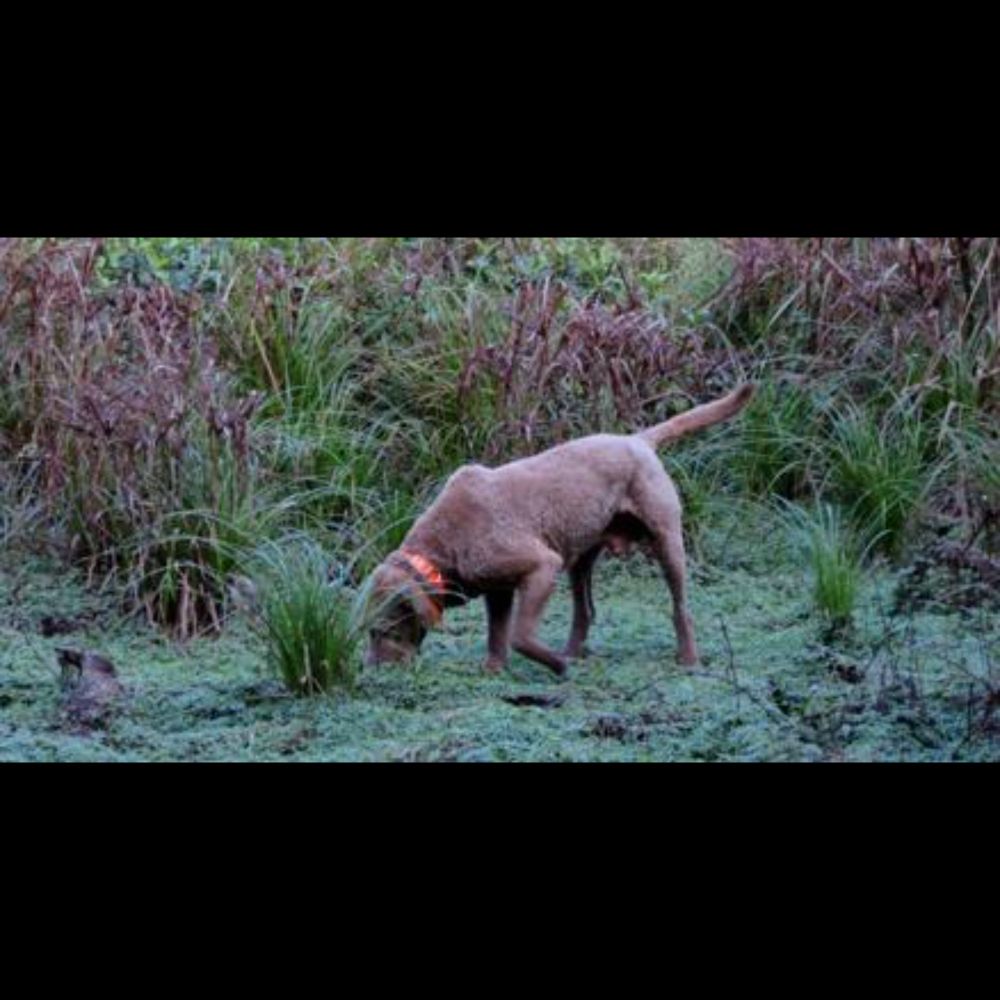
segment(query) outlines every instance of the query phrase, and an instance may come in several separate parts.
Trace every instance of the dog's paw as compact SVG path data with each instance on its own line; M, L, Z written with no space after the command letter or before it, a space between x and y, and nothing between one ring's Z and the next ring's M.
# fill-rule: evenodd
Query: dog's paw
M586 645L580 646L567 645L562 651L562 655L568 660L581 659L587 659L591 654L590 649Z
M559 677L565 677L568 670L568 662L561 657L556 657L553 662L549 665L551 670Z
M495 676L500 674L506 666L506 661L497 658L489 657L482 664L483 670L488 674Z

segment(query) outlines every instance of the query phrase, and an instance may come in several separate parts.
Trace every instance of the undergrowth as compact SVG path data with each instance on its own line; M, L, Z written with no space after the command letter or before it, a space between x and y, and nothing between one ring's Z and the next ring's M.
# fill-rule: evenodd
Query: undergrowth
M688 540L696 556L717 522L716 499L786 499L811 510L838 511L836 533L878 538L871 549L902 564L928 535L954 537L991 559L997 545L1000 344L996 239L726 239L384 238L0 240L0 537L6 546L50 549L97 580L114 582L127 605L184 637L225 626L227 580L256 545L304 531L358 582L392 548L450 473L467 461L498 463L586 433L633 431L721 394L748 377L760 386L752 406L735 423L714 428L664 455L685 501ZM849 605L846 582L830 608Z

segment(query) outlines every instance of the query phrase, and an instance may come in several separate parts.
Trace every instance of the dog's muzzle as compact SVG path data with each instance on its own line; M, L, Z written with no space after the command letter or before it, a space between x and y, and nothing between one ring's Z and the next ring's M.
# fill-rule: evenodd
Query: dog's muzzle
M415 650L408 646L384 639L379 639L371 641L363 659L364 666L368 667L388 663L404 663L410 661L415 654Z

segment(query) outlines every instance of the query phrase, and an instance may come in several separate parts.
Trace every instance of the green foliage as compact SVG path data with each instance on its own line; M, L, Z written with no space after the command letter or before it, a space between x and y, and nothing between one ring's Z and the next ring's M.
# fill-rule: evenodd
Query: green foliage
M789 559L762 572L761 539L773 522L755 518L740 504L727 572L696 578L689 595L705 665L693 672L675 666L668 597L661 573L638 564L602 559L593 578L597 616L588 660L571 667L570 683L554 680L545 668L513 658L510 671L495 678L477 667L485 652L485 624L479 603L449 612L448 628L432 631L412 669L363 670L348 697L295 697L268 665L266 643L237 616L221 636L170 644L142 622L117 616L110 595L97 593L58 563L23 558L0 564L0 760L9 761L665 761L995 761L1000 757L995 666L1000 650L999 618L920 612L887 620L879 611L879 595L891 591L896 574L884 563L873 566L860 591L849 641L822 642L812 618L799 615L802 566ZM114 663L130 697L109 727L81 735L59 724L59 687L54 648L67 646L98 651ZM545 641L562 642L569 628L572 602L564 585L555 594L543 627ZM54 614L77 621L77 633L48 638L39 634L38 620Z
M368 505L356 530L349 535L354 543L355 561L359 578L367 576L386 555L399 547L427 502L429 490L419 494L403 486L389 489Z
M862 559L867 550L836 508L826 503L817 504L811 511L786 502L783 507L786 521L800 549L806 557L811 573L815 606L836 629L850 623L862 583Z
M332 557L308 539L292 538L264 547L257 552L253 563L260 590L260 619L266 644L267 662L292 693L305 696L353 689L356 679L360 649L365 637L363 599L340 581L329 581Z
M898 558L943 464L933 464L929 461L927 432L911 409L898 408L888 411L880 420L869 410L847 402L830 413L830 435L826 443L829 454L829 487L848 508L852 521L858 530L870 533L877 538L876 546L893 558Z
M816 440L815 405L810 394L797 384L779 384L768 381L759 387L754 399L741 416L738 427L730 429L725 440L731 440L733 466L749 493L756 496L775 494L789 498L802 495L808 488L815 448L823 446Z
M738 496L839 504L855 532L874 531L879 550L901 559L932 511L958 517L967 536L991 545L996 501L998 338L993 244L982 240L767 240L399 237L395 238L116 238L101 240L0 240L0 459L6 472L0 529L6 542L53 543L99 578L121 583L129 602L184 636L223 624L226 581L249 546L293 528L310 531L362 573L399 542L437 489L462 463L503 461L578 435L645 426L726 390L747 370L760 385L756 399L736 421L697 436L666 458L684 499L686 540L697 558L714 526L716 498Z
M995 631L970 608L949 624L942 615L887 621L878 596L898 571L871 551L901 560L930 525L993 557L1000 542L998 246L993 239L741 240L402 237L394 238L260 238L0 239L0 546L12 555L11 586L0 573L0 757L462 759L870 759L996 757ZM659 574L602 560L595 578L595 650L559 707L515 707L504 696L550 686L548 672L520 662L500 680L476 672L485 639L479 606L462 609L428 639L415 670L356 676L365 618L360 586L374 565L398 544L448 476L464 462L505 460L575 435L644 426L730 389L745 371L760 383L756 400L737 420L692 438L664 457L684 499L686 543L718 573L693 573L692 606L707 668L695 674L672 673L673 638ZM140 681L136 700L108 732L81 739L53 730L46 663L53 657L37 624L65 601L86 608L79 643L99 646ZM814 607L834 635L851 622L850 642L818 647L811 617L797 615L801 565L808 567ZM230 601L232 579L250 574L260 587L254 641ZM190 642L168 645L119 615L121 600ZM544 627L547 641L563 640L569 601L560 589ZM61 558L40 588L20 568L41 550ZM804 505L786 508L787 536L758 511L775 495ZM67 597L74 566L108 590ZM351 690L357 697L310 706L286 695ZM257 676L265 662L282 685ZM802 562L788 561L790 538Z
M159 498L149 522L138 526L122 516L115 545L125 577L125 592L130 603L143 607L151 621L170 625L178 636L185 639L205 627L220 631L228 579L241 568L247 553L302 521L309 497L261 480L261 470L255 463L243 468L240 458L226 443L219 445L206 436L190 444L169 479L145 483L146 496ZM111 498L107 508L113 512L121 509L120 498Z

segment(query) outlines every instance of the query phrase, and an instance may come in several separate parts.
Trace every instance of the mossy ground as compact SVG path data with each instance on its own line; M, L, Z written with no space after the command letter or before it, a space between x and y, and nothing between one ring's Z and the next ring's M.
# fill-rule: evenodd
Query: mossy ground
M430 636L415 666L365 671L354 696L294 699L265 671L263 651L246 626L236 621L223 637L176 644L139 622L120 618L113 597L98 595L47 562L5 558L0 569L0 760L149 761L315 760L320 761L820 761L997 760L1000 744L988 692L1000 686L1000 621L986 609L891 613L897 575L885 568L869 573L852 632L831 639L811 607L808 581L766 523L753 523L737 508L719 514L707 537L704 561L691 569L691 604L703 657L702 668L691 673L676 665L667 591L656 571L642 560L600 563L594 580L597 611L589 659L575 663L564 681L516 655L500 677L484 675L485 616L481 601L448 615L444 629ZM112 659L131 694L107 728L81 735L61 723L55 647L91 648ZM551 603L542 636L560 645L568 629L570 605L565 586ZM46 614L75 620L77 631L45 639L38 631ZM545 704L513 704L505 699L529 695Z

